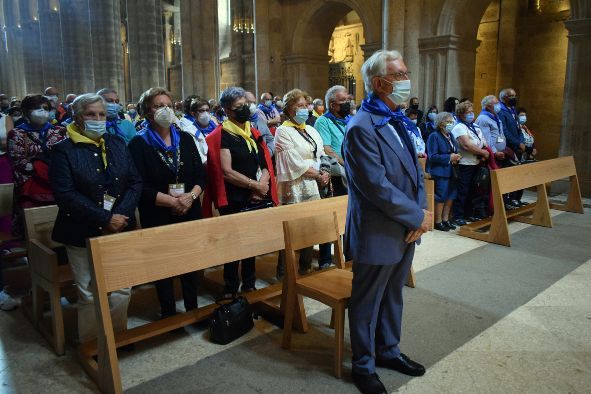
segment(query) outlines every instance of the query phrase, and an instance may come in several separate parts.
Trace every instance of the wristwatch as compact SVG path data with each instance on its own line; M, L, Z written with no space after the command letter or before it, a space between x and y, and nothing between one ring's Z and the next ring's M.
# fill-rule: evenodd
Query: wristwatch
M199 197L192 191L190 193L192 197L193 200L195 200Z

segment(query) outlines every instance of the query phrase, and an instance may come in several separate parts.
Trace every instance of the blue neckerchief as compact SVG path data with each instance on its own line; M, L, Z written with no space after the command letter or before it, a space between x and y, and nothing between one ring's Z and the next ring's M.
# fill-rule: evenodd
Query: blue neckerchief
M459 119L459 122L467 126L474 134L478 139L480 141L481 141L480 137L479 137L473 122L471 123L467 123L466 121Z
M416 125L416 124L411 121L408 117L404 116L402 120L407 131L408 132L413 134L418 137L420 137L420 131Z
M361 108L370 113L383 116L384 117L381 123L374 126L380 127L391 121L391 120L404 123L405 116L402 112L398 111L393 111L380 99L373 93L365 98L362 102Z
M264 104L260 104L256 107L259 109L267 116L269 116L272 112L274 108L274 106L273 106L270 108L266 107Z
M249 120L251 124L255 124L257 122L258 118L258 114L256 111L255 114L251 116Z
M329 119L334 123L335 122L340 122L344 124L346 126L351 118L352 117L338 118L333 114L329 111L322 115L323 116Z
M121 120L117 119L113 121L106 120L106 129L108 130L112 130L110 133L114 135L118 135L126 139L125 136L119 126L120 121Z
M146 142L161 154L168 167L176 174L178 174L178 163L180 134L173 123L170 127L171 135L171 146L167 146L163 140L157 132L153 130L149 122L145 121L143 130L139 134Z
M45 151L47 148L47 137L48 131L52 128L52 124L48 122L43 125L43 126L39 128L34 128L29 122L25 122L21 124L17 127L27 132L38 132L39 134L40 141L42 144L42 149Z
M481 113L490 118L496 122L498 130L501 131L500 121L497 115L492 113L489 111L485 109Z
M434 123L429 121L425 123L427 124L426 125L428 129L433 130L435 129Z
M196 124L197 127L201 132L204 136L206 136L212 132L217 127L216 123L212 120L211 119L207 127L202 127L198 124Z

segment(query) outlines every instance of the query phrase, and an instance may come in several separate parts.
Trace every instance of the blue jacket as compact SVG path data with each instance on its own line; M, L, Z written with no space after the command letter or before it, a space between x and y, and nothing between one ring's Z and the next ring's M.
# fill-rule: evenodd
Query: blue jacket
M50 181L59 210L52 234L53 240L68 245L86 247L86 238L100 236L106 228L113 214L121 214L129 217L127 230L133 230L135 226L135 210L142 191L142 182L129 152L122 138L106 134L104 138L106 146L108 168L104 170L101 149L92 144L74 143L70 138L53 146L49 173ZM115 204L110 212L102 208L105 193L116 198Z
M426 172L435 177L444 177L448 178L452 176L451 154L459 152L459 147L455 138L451 137L450 140L453 144L455 151L452 148L448 140L441 132L437 131L430 134L427 141L427 155Z
M352 259L357 263L375 265L392 265L400 262L408 246L404 240L409 230L414 230L420 227L424 217L422 209L426 207L426 202L422 169L417 159L413 144L402 123L394 122L395 127L410 152L405 152L388 124L380 127L375 125L382 123L383 117L360 109L349 123L343 144L344 161L349 188L349 196L345 238L345 253L348 259Z
M507 141L507 145L514 151L518 148L521 143L524 143L524 138L520 129L511 111L504 106L503 106L502 110L497 114L502 123L503 127L504 134Z

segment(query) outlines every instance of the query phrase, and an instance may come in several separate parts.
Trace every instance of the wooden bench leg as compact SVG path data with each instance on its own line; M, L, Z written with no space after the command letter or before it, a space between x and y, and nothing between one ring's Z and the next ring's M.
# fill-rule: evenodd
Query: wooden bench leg
M335 311L334 307L331 311L331 313L330 328L335 329Z
M406 283L406 286L413 288L417 287L416 286L416 278L414 270L412 266L411 265L409 272Z
M282 347L285 349L290 349L291 343L291 339L292 329L297 298L297 295L292 292L294 291L284 291L285 296L284 297L285 302L284 317L283 335L282 342Z
M31 315L35 327L38 328L42 321L43 317L43 298L44 292L37 283L33 280L32 287L32 311Z
M60 299L61 293L59 288L54 288L50 293L50 299L51 313L53 336L54 347L55 351L58 356L64 355L65 351L65 347L64 326L62 309Z
M345 308L345 304L341 302L337 307L333 309L335 312L335 345L334 368L334 373L337 378L342 378L342 367L344 348L344 326Z

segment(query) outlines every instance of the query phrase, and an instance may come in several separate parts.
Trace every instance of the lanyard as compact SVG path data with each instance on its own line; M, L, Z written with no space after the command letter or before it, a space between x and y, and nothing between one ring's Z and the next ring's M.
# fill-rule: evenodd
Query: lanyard
M307 133L305 129L296 129L303 138L312 146L313 150L314 159L316 159L317 150L318 148L316 143L312 137Z

